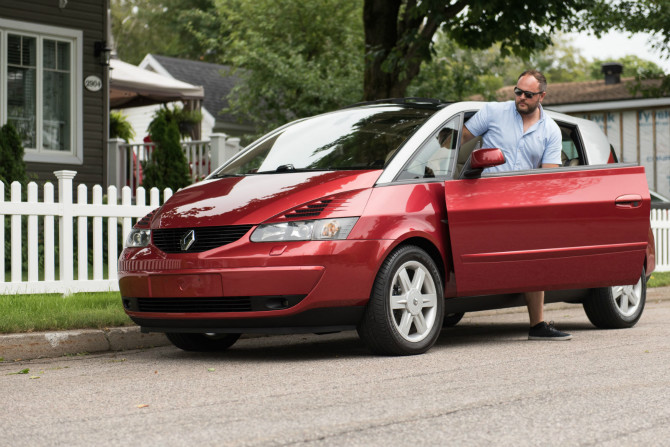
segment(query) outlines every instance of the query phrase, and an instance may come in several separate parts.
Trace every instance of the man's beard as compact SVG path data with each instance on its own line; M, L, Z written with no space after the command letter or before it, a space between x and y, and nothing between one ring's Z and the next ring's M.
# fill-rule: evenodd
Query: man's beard
M529 103L525 103L526 107L527 105L527 110L523 110L518 107L520 103L516 103L516 108L519 113L523 115L529 115L534 113L537 109L539 105L539 102L534 105L530 105Z

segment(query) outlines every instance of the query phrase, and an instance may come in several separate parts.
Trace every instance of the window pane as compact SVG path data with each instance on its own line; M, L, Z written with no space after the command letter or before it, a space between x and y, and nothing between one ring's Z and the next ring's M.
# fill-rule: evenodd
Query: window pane
M49 71L44 71L44 102L43 125L43 147L49 150L70 151L70 129L71 125L70 114L70 77L68 73L64 73Z
M70 43L66 42L58 42L57 47L57 56L58 64L57 68L60 70L70 71Z
M25 148L36 148L36 130L35 126L36 112L36 70L13 67L9 66L7 76L7 101L8 121L12 123L16 128L20 135Z
M36 65L36 38L22 36L22 65L34 66Z
M56 69L56 42L49 40L44 40L43 54L44 64L44 68L51 69Z
M7 103L8 121L14 125L21 136L24 147L29 148L36 148L36 68L35 70L36 39L32 37L8 34Z
M8 58L8 64L17 65L21 65L21 36L13 35L10 34L8 37L8 46L7 50Z

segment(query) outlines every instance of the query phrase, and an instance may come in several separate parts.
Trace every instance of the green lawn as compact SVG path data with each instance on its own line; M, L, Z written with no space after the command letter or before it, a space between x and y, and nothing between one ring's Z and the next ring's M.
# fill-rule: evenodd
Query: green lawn
M11 295L0 296L0 333L9 333L56 330L113 327L132 325L132 321L125 314L122 306L120 294L116 292L102 292L98 293L77 293L65 297L59 294Z

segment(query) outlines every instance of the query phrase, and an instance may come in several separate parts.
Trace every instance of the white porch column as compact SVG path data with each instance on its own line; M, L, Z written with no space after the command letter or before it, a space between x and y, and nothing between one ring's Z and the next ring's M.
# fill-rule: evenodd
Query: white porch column
M226 153L226 143L227 135L224 133L213 133L210 137L210 145L211 151L210 155L211 159L211 170L213 171L221 165L227 160Z
M120 145L124 143L124 140L118 138L108 139L107 168L107 186L115 185L120 189L125 183L123 180L123 167L124 169L123 160L123 154L121 152Z

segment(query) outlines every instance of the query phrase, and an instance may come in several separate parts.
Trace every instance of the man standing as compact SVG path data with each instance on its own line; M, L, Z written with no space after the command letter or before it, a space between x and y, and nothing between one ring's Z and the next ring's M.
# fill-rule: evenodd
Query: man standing
M463 129L463 144L476 136L482 136L482 147L496 147L501 149L505 156L507 163L488 169L484 172L507 171L557 167L561 164L562 139L559 127L542 109L541 103L545 96L547 83L545 78L538 70L527 70L520 75L514 88L515 100L501 103L488 103L466 123ZM572 335L556 330L552 324L544 321L543 309L544 303L544 291L525 293L530 321L529 340L570 340Z

